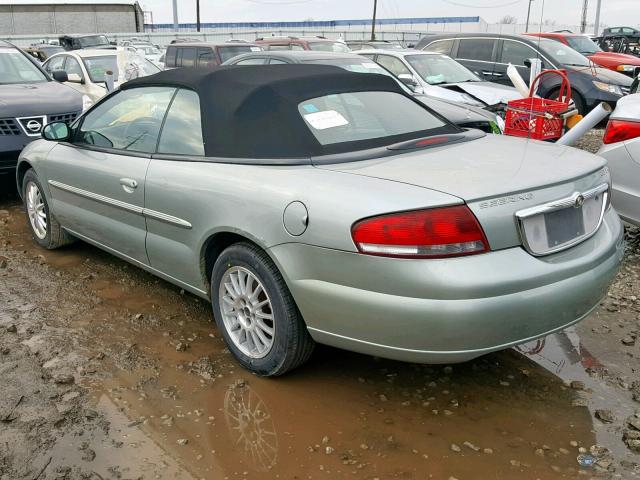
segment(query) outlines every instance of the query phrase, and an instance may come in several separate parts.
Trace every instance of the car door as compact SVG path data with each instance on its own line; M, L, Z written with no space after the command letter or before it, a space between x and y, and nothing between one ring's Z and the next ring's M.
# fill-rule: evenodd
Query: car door
M207 168L200 167L207 164L193 160L201 159L205 154L204 149L199 98L193 90L180 89L176 94L167 113L158 144L157 153L153 156L148 170L145 194L146 198L147 236L146 246L150 263L153 268L170 276L186 285L196 286L202 283L198 265L199 252L194 250L193 245L197 243L203 234L203 229L212 227L203 220L211 212L206 208L194 208L194 204L188 200L199 192L190 190L190 183L198 172L206 172Z
M71 55L67 55L65 59L64 69L68 75L69 81L64 83L79 92L85 94L87 93L87 84L88 80L78 60Z
M517 69L520 75L527 84L529 83L530 73L530 65L529 60L539 58L543 61L543 68L547 67L539 52L530 46L522 42L510 39L504 39L502 43L496 64L494 68L494 81L505 85L514 86L507 74L507 69L509 64L513 64Z
M455 59L477 75L487 81L494 81L494 74L495 52L497 48L498 39L488 37L460 38ZM496 76L502 75L498 73Z
M151 155L155 151L161 124L175 89L166 87L146 87L119 91L99 104L84 116L80 124L74 127L71 141L57 144L50 152L45 165L54 211L61 224L80 237L96 243L132 260L147 264L148 260L145 248L146 224L143 214L145 195L145 178Z
M209 68L215 66L217 62L215 54L211 47L199 47L197 50L197 67Z
M55 71L64 70L64 64L66 55L59 55L49 59L43 66L45 70L51 75Z

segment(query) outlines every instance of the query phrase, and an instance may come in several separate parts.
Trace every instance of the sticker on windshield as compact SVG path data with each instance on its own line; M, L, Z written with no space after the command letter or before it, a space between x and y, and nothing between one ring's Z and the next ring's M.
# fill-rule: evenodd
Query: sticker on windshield
M263 50L259 47L250 47L251 49L251 51L256 52L262 51Z
M304 119L316 130L322 130L347 125L349 124L345 117L335 110L328 110L304 115Z
M303 109L308 113L314 113L319 112L319 110L315 105L311 104L305 104L304 106L303 104Z

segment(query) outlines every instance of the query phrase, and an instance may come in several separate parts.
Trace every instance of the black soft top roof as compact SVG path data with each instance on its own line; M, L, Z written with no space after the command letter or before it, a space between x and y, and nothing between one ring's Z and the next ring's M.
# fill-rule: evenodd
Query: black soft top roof
M206 157L249 158L300 158L373 148L405 139L397 138L376 139L323 146L316 139L298 112L298 105L303 101L331 94L364 91L385 91L394 92L409 98L392 78L385 75L353 73L339 67L325 65L292 64L286 65L251 66L222 66L211 69L189 68L175 69L136 79L121 85L122 90L140 87L157 86L171 86L191 89L199 95Z

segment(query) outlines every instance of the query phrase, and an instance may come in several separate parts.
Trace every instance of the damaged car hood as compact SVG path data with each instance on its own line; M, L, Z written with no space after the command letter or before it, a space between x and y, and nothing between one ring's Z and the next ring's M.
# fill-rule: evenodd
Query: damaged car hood
M494 83L480 81L482 82L466 82L443 85L439 87L452 91L456 91L465 93L487 105L493 105L502 103L506 103L511 100L523 98L515 88Z

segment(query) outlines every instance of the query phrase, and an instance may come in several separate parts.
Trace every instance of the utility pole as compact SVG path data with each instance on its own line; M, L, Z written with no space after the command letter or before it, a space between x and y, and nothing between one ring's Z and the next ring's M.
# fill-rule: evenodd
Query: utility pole
M530 15L531 9L531 3L535 0L529 0L528 7L526 23L525 33L528 32L529 28Z
M373 15L372 21L371 36L371 41L375 41L375 26L377 11L377 0L374 0Z
M587 22L588 6L589 0L583 0L582 14L581 19L580 29L580 33L584 34L586 30Z
M598 36L599 34L601 6L602 4L602 0L597 0L596 14L595 18L594 31L594 35Z
M200 32L201 30L200 10L200 0L196 0L196 22L197 32Z
M179 29L178 12L178 7L177 0L173 0L172 4L173 6L173 30L177 33Z

